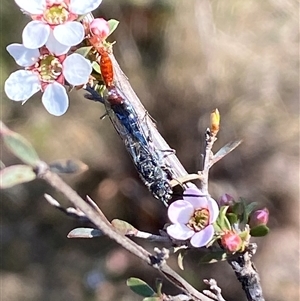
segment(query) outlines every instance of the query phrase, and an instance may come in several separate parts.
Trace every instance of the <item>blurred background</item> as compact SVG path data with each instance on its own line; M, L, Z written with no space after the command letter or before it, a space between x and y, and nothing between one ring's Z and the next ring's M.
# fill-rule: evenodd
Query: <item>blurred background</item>
M210 112L217 107L221 114L221 128L215 151L231 140L243 139L243 144L217 164L211 171L210 194L217 199L224 193L258 202L260 208L267 207L270 212L270 234L265 238L257 239L258 251L253 260L260 273L265 299L274 301L299 299L299 28L299 3L295 0L267 0L263 1L215 0L165 1L147 0L104 0L94 16L119 19L120 25L109 41L117 41L114 50L115 56L146 108L157 122L158 128L187 170L192 173L200 169L200 156L203 134L209 123ZM49 205L42 196L46 191L66 206L70 205L66 199L40 180L1 191L1 268L0 273L1 301L87 301L142 300L127 288L125 282L128 277L140 277L153 286L160 275L109 239L71 240L66 238L67 233L80 224ZM1 4L1 119L13 130L25 136L34 146L42 159L49 162L59 159L79 159L90 167L84 173L63 178L83 197L90 195L110 219L117 218L124 219L143 231L157 233L167 221L166 210L160 202L154 199L142 184L122 143L108 119L100 120L105 108L83 98L81 93L71 92L70 97L71 103L68 112L62 117L49 116L37 95L23 106L8 99L3 91L3 84L9 74L18 68L5 49L8 44L21 41L21 32L28 20L12 1L4 0ZM212 277L218 281L226 300L246 300L241 287L228 264L198 265L197 251L192 251L185 258L185 271L178 272L198 289L205 289L201 279ZM8 166L20 162L1 146L2 161ZM179 292L165 280L164 292L170 294ZM160 245L137 241L150 251ZM168 261L176 270L176 255Z

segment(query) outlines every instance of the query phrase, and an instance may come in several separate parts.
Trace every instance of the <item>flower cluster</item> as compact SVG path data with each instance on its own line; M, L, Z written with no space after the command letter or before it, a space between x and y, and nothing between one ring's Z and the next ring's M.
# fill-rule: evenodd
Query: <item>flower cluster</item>
M82 42L86 34L84 25L78 21L79 18L95 9L100 5L102 0L14 0L17 4L32 20L25 27L22 34L22 40L23 44L12 44L7 46L7 50L19 66L23 67L26 70L20 70L13 72L5 82L4 89L8 97L12 100L24 103L33 95L39 91L43 91L42 102L48 112L53 115L58 116L63 114L67 111L69 104L68 96L64 85L79 86L85 85L88 81L92 70L92 66L89 60L78 54L70 52L71 46L77 45ZM108 33L110 30L106 21L99 24L98 32L104 35L103 32Z
M220 206L220 213L215 226L216 229L220 238L220 244L226 252L232 253L245 250L249 243L251 236L261 237L266 235L269 231L267 225L269 214L268 210L266 208L257 210L254 210L257 204L255 202L249 203L245 200L241 198L239 200L235 200L230 194L223 194L218 202Z
M242 199L236 201L230 194L225 194L219 199L218 203L208 195L202 193L194 184L189 184L189 187L184 191L182 199L172 202L168 209L168 215L171 225L167 226L166 230L169 236L176 241L185 241L189 240L190 245L197 248L206 246L210 246L217 242L224 252L234 253L245 250L249 242L251 236L263 236L267 234L269 230L267 225L269 213L267 209L255 210L256 203L249 203Z

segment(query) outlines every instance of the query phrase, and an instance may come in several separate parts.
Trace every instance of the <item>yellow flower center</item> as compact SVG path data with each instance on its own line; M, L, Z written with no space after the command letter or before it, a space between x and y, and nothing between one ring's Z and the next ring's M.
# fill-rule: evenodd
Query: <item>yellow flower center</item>
M208 226L209 222L209 210L205 208L195 210L193 215L190 219L187 225L188 227L196 232L198 232Z
M44 19L48 24L52 25L56 25L66 23L64 22L68 21L69 16L69 12L64 5L53 5L53 6L49 8L44 11Z
M57 58L52 55L43 55L45 56L41 58L40 63L38 70L42 81L45 82L52 82L54 81L61 75L62 71L62 65L58 58Z

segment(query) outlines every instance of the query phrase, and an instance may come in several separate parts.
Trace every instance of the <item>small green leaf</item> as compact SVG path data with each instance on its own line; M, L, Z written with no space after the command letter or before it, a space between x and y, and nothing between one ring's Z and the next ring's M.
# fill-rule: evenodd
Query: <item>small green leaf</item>
M245 207L245 217L248 222L249 216L253 210L257 207L258 203L256 202L251 202L250 204L246 204Z
M230 224L232 225L236 223L237 223L238 219L237 215L233 213L227 213L226 215L228 219Z
M217 221L213 223L214 231L216 233L223 233L223 231L217 223Z
M109 21L108 19L109 31L109 35L110 35L114 32L117 27L119 23L119 21L114 19L110 19Z
M205 254L200 260L200 264L215 263L217 262L226 260L227 256L226 251L222 250L217 250L219 251L215 251Z
M133 278L129 278L126 283L129 288L134 292L139 295L145 297L153 297L156 295L153 289L145 282L138 278L131 277Z
M121 234L126 235L135 235L138 231L137 229L127 222L119 219L115 219L111 221L112 226Z
M89 228L75 228L68 233L67 237L70 238L93 238L103 236L103 234L99 229Z
M155 284L156 290L156 294L157 296L161 296L162 294L163 280L160 278L156 278L156 282Z
M184 270L183 261L186 251L187 250L182 250L178 253L177 262L177 263L180 269L183 270Z
M64 159L60 160L58 160L51 163L49 165L51 171L56 173L73 174L78 174L88 169L88 166L79 160L69 159L62 160Z
M222 231L231 230L231 226L229 221L226 216L226 213L229 207L230 206L222 206L220 209L219 215L216 221L216 223Z
M229 206L222 206L220 209L219 216L225 216L227 211L229 208Z
M240 201L241 200L237 201L231 208L231 211L237 215L237 216L239 220L242 214L243 214L243 210L244 206L243 205Z
M255 227L250 230L250 235L254 237L261 237L267 235L269 232L269 228L265 225L260 225L256 227Z
M247 204L247 200L240 198L239 202L240 206L240 212L241 210L240 219L240 228L243 229L244 227L248 222L249 216L250 214L257 205L256 201L249 204Z
M14 155L20 159L26 164L30 165L33 167L37 167L38 164L40 160L36 152L30 143L23 137L17 133L14 132L10 130L0 121L0 135L1 135L5 145Z
M82 47L76 50L75 53L77 53L83 56L83 57L87 57L89 53L92 48L92 46L85 46L83 47Z
M3 189L12 187L18 184L20 184L28 182L33 180L37 177L33 170L31 166L23 165L15 165L13 166L7 167L1 170L0 173L0 180L1 178L0 184L0 188Z

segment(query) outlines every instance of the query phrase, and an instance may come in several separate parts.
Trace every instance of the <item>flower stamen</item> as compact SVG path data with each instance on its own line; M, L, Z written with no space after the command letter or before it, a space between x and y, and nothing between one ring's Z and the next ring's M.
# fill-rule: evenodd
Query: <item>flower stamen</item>
M196 232L198 232L200 231L209 225L209 210L206 208L203 208L195 210L193 215L190 219L187 225L188 227Z
M43 16L44 20L50 25L55 25L62 24L69 20L69 12L65 6L61 5L53 5L53 6L45 10Z
M62 71L62 65L58 58L52 55L44 55L41 59L39 68L36 69L38 70L41 80L41 81L49 83L54 82L61 75Z

